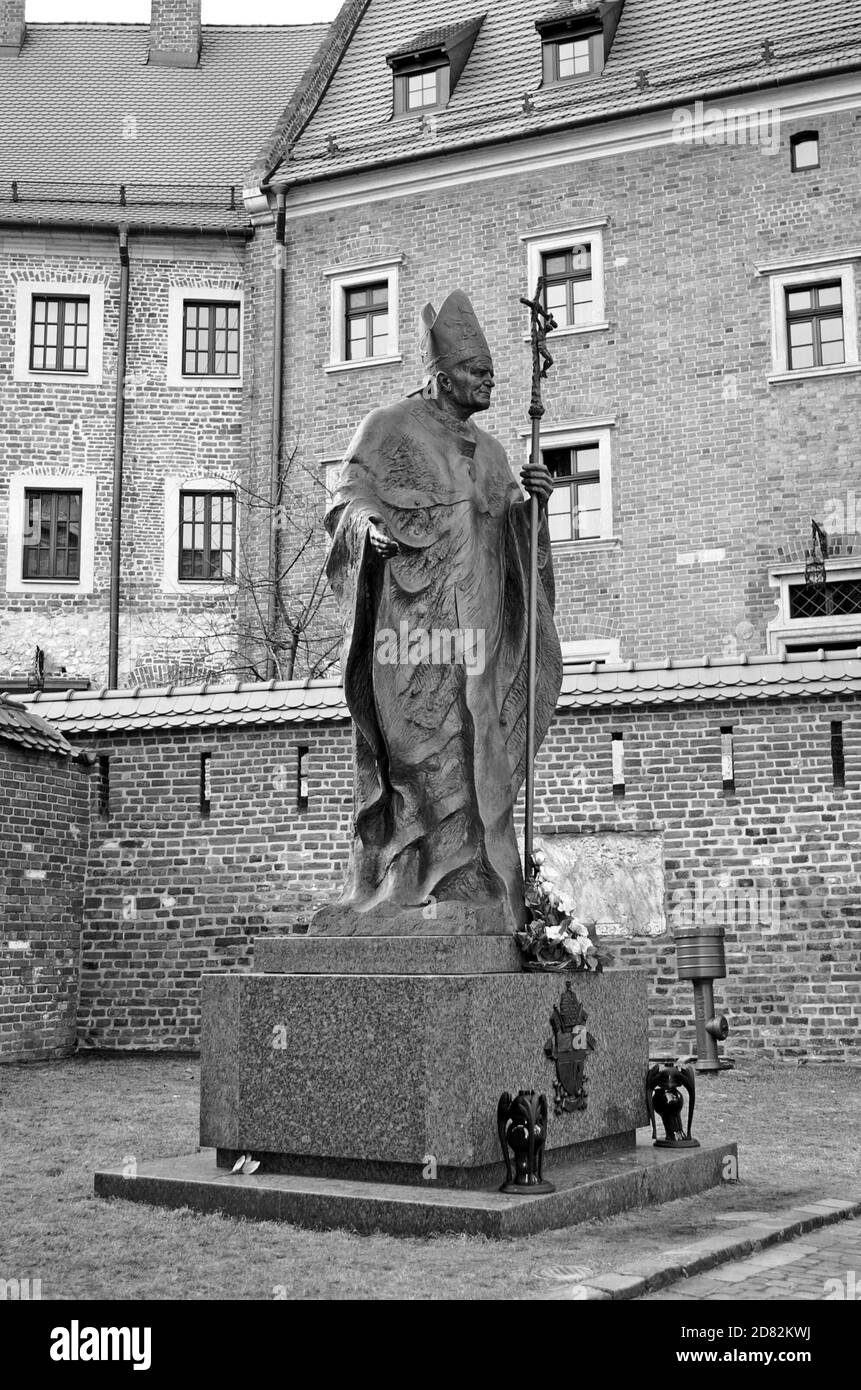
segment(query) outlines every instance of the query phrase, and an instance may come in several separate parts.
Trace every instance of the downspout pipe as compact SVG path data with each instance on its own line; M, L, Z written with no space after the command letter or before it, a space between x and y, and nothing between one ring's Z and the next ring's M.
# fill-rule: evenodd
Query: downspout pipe
M281 456L283 409L283 339L286 244L285 239L286 217L286 192L282 190L277 193L274 258L274 289L272 376L272 425L270 458L268 575L266 679L274 679L278 673L274 644L276 639L279 614L277 577L279 573L280 557Z
M120 580L124 446L125 394L129 297L129 261L128 228L119 227L120 289L116 385L110 567L109 631L108 684L113 690L118 687Z

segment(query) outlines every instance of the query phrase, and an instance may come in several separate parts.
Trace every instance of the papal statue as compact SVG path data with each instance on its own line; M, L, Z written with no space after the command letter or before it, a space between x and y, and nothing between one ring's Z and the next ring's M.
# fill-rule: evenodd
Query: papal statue
M495 375L490 350L468 297L455 290L437 313L427 304L421 315L422 391L366 415L350 445L326 524L333 541L327 571L345 626L342 669L346 698L355 727L356 807L348 881L340 907L359 922L367 912L391 921L393 910L453 902L495 906L493 932L513 931L525 922L524 881L514 822L514 804L525 774L527 683L527 591L529 567L529 508L502 445L471 420L490 406ZM521 469L523 488L540 499L537 623L536 748L545 736L562 683L561 652L553 618L554 588L546 505L554 484L541 462Z

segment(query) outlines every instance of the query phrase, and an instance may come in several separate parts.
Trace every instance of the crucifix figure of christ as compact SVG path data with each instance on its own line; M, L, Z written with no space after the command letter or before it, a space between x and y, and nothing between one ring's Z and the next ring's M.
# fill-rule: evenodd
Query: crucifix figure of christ
M524 880L514 820L516 798L555 709L562 676L560 644L553 620L554 586L546 508L553 481L535 448L518 484L503 446L472 419L490 406L495 377L490 349L467 295L455 290L437 312L428 304L421 314L422 391L367 414L349 447L326 525L333 539L327 572L345 624L342 672L355 735L355 808L351 857L341 908L386 921L391 910L445 902L495 905L487 931L513 931L525 922ZM529 627L530 564L533 572L531 660ZM312 923L312 933L333 928Z

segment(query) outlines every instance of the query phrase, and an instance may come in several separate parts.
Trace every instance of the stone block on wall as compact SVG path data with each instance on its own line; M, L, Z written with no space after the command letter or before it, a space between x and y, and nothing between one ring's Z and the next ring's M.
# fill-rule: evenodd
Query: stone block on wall
M547 869L555 884L575 900L577 916L588 923L594 922L600 936L637 937L663 935L667 930L665 907L664 840L662 831L632 833L618 832L591 834L564 833L541 838L539 842L546 855Z

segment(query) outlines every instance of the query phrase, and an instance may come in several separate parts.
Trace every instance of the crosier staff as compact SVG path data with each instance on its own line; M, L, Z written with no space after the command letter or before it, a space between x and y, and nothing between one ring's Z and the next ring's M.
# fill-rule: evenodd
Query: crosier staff
M534 876L533 849L534 819L534 776L536 707L538 558L540 507L540 497L533 491L530 496L530 555L528 597L528 632L525 831L524 838L524 875L527 882ZM541 464L540 423L545 412L541 384L554 360L546 347L546 335L558 327L557 323L543 302L544 276L539 276L534 299L521 298L520 302L530 310L532 358L532 376L531 399L528 412L531 423L531 440L530 463L533 469Z

